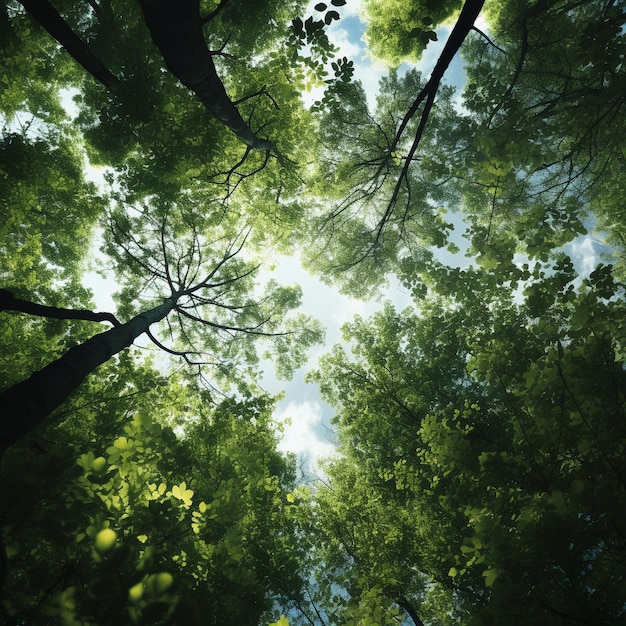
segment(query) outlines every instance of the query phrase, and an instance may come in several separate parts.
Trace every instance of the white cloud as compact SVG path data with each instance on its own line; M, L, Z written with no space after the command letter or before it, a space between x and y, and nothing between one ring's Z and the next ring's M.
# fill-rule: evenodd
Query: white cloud
M274 417L276 421L283 424L284 432L283 437L278 445L278 449L284 452L292 452L301 457L308 463L310 469L316 468L319 459L333 455L335 451L335 445L328 439L319 433L323 431L322 408L318 402L306 401L302 402L290 402L286 407L278 409Z
M328 35L330 42L341 49L341 53L349 58L354 60L361 59L363 55L363 45L354 41L354 37L344 28L338 25L328 29Z
M360 17L362 13L363 1L361 0L347 0L347 4L340 8L341 16L345 18L349 17L354 16Z
M600 255L597 249L597 242L590 236L580 236L565 246L565 250L572 260L580 277L585 279L594 270L601 260Z

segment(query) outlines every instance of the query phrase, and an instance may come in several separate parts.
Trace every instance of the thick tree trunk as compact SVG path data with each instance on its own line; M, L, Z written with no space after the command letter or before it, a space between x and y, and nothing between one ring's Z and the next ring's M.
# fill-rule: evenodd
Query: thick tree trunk
M218 74L204 38L198 0L138 0L154 42L159 49L167 67L186 87L193 91L213 116L228 127L248 146L257 149L272 150L276 147L271 141L258 137L252 130L228 95ZM64 49L96 79L110 90L114 90L119 81L91 52L86 44L81 40L47 0L18 0L39 24L46 29Z
M137 316L127 322L95 336L83 343L72 348L59 358L32 375L27 379L0 393L0 453L39 424L76 389L83 380L100 365L130 345L153 324L165 318L175 305L177 297L171 296L160 305Z
M168 69L177 77L179 81L195 93L208 110L221 122L231 129L245 144L252 148L269 150L274 148L272 142L258 137L244 120L235 105L230 99L221 80L218 75L210 52L204 38L198 0L138 0L155 45L159 48Z
M108 322L116 326L121 324L113 314L105 312L100 313L87 310L77 309L70 309L43 305L29 301L15 298L12 292L4 289L0 289L0 311L4 310L17 311L36 316L57 319L74 319L98 322Z
M92 53L87 46L74 32L50 3L44 0L18 0L37 22L50 33L61 46L96 79L109 89L113 89L117 83L117 79Z

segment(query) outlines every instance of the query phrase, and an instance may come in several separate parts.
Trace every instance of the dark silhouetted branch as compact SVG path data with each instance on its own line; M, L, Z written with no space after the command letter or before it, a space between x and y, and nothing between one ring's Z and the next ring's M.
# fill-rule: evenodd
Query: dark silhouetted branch
M184 85L193 91L214 117L231 129L239 139L252 148L275 151L275 146L271 141L259 138L242 117L236 106L229 97L215 67L212 56L204 38L198 0L138 0L155 45L159 48L168 69Z
M109 89L114 89L118 80L99 60L89 49L87 45L80 39L50 3L44 0L18 0L36 21L84 68L97 80Z
M93 312L88 310L76 309L70 309L59 307L48 306L20 299L14 297L13 293L4 289L0 289L0 310L8 310L21 312L36 316L57 319L72 319L99 322L108 322L117 327L121 324L113 314L106 312Z

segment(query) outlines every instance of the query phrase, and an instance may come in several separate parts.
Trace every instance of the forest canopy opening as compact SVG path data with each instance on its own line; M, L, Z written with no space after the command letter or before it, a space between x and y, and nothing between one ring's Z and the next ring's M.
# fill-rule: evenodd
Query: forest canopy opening
M310 6L298 0L59 0L40 2L7 0L0 4L0 425L0 618L2 624L188 624L434 626L621 624L626 617L623 554L626 541L626 415L625 186L626 10L613 0L482 1L332 0ZM283 431L307 424L307 437L330 439L334 453L317 464L283 448ZM95 233L114 308L100 311L90 281ZM61 102L74 93L75 114L70 117ZM279 394L264 389L268 372ZM94 184L93 165L104 173Z

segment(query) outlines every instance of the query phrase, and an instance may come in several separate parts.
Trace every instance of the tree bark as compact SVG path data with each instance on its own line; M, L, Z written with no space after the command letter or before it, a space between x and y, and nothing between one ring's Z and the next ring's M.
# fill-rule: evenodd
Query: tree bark
M214 117L231 129L234 134L252 149L275 150L274 142L258 137L252 130L228 95L220 78L204 38L198 0L138 0L155 45L159 48L168 69L180 82L193 91ZM110 90L114 90L119 81L95 56L47 0L18 0L37 22L50 33L61 46L97 80Z
M406 126L428 94L432 94L433 99L440 85L442 79L451 62L471 30L483 7L485 0L466 0L464 5L429 78L426 84L420 92L404 117L399 127L392 147L395 148Z
M50 3L44 0L18 0L36 21L85 69L97 80L110 90L114 89L118 81L116 77L109 71L89 49L87 45L79 38Z
M168 69L181 83L193 91L213 116L232 130L235 135L251 148L270 150L275 148L271 141L259 138L252 130L242 117L236 106L229 97L221 80L218 75L211 53L208 48L202 30L202 21L198 0L138 0L141 9L155 45L159 48Z
M424 624L415 610L409 601L403 596L401 596L398 601L399 606L405 610L409 615L416 626L424 626Z
M471 30L483 7L485 0L466 0L462 8L456 23L452 30L428 80L417 96L401 122L389 149L389 155L396 149L408 124L416 114L421 105L424 104L415 137L405 159L386 210L377 227L376 241L380 240L384 229L390 219L400 193L402 182L408 178L409 168L419 146L435 100L441 82L451 62Z
M29 314L35 316L58 319L74 319L98 322L108 322L116 326L121 325L113 314L105 312L100 313L87 310L77 309L70 309L43 305L29 301L15 298L12 292L4 289L0 289L0 311L5 310L17 311Z
M174 295L166 300L160 305L138 315L127 322L95 336L81 344L70 349L58 359L33 374L27 379L0 393L0 454L11 445L39 424L77 388L84 379L100 365L130 345L153 324L165 318L174 307L178 298Z

